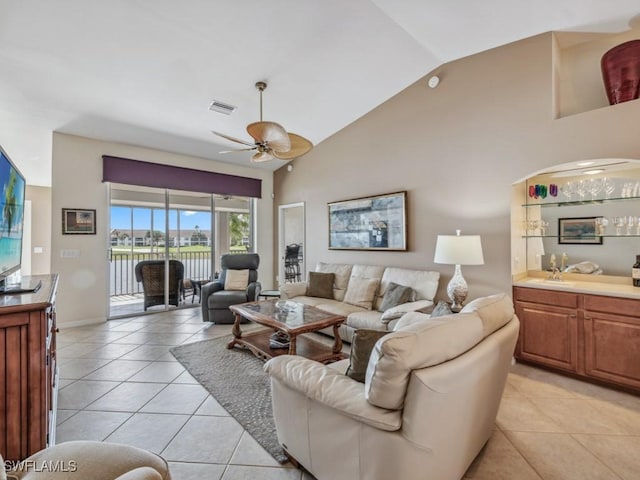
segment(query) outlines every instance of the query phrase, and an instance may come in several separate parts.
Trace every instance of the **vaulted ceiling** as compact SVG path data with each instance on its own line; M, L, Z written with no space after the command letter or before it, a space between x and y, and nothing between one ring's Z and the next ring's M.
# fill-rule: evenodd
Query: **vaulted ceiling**
M180 3L173 0L0 0L0 142L26 175L29 184L50 185L51 131L56 131L138 145L250 166L249 153L218 154L235 146L210 134L211 129L250 141L244 126L259 119L258 94L253 85L261 79L269 83L264 95L264 118L278 123L318 144L444 63L540 33L551 31L620 32L630 28L640 11L637 0L588 1L580 0L489 0L482 2L455 0L188 0ZM213 99L239 107L230 117L207 109ZM275 169L284 164L281 160L255 165L259 168Z

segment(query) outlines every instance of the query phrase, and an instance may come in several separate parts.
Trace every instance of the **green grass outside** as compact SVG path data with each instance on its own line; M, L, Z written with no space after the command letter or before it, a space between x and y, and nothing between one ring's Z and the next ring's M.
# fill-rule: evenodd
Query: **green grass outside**
M134 254L151 253L151 248L147 246L133 247L133 253L131 247L119 246L114 246L112 249L112 253L123 254ZM182 247L169 247L169 254L177 254L178 252L185 253L199 252L206 253L210 253L210 247L204 246L186 246ZM247 247L243 245L239 245L237 246L230 246L230 252L247 252ZM164 253L164 247L154 247L153 253Z

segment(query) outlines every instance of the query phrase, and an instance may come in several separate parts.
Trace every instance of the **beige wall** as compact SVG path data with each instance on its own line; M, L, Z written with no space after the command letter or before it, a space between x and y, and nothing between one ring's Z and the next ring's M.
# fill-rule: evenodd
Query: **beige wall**
M31 275L47 274L51 272L51 204L52 192L50 187L46 187L27 185L25 194L26 200L31 201L30 252L23 252L23 258L25 254L30 255L30 271Z
M272 232L273 222L273 174L269 172L150 149L57 133L53 134L53 158L51 214L53 227L52 234L52 271L60 274L60 285L58 297L58 320L61 325L104 321L108 312L108 186L102 183L102 154L110 155L262 179L262 198L257 203L257 224L258 240L257 251L261 256L260 277L265 279L265 287L270 287L268 279L275 277L272 270L274 249ZM61 208L78 208L95 209L97 217L97 235L61 235ZM61 258L61 250L79 250L79 258Z
M445 288L454 267L432 263L437 234L453 234L457 227L467 234L481 234L483 243L485 266L462 267L470 288L470 297L501 291L510 291L510 204L512 183L542 168L575 160L608 157L640 158L637 124L640 117L640 101L610 106L555 120L552 53L554 44L552 34L545 34L443 65L437 71L441 81L437 89L429 89L424 78L316 147L311 153L293 163L293 170L279 169L274 178L276 205L304 201L306 205L306 264L311 268L319 261L375 264L438 270L443 274L438 298L446 298ZM360 252L327 250L327 202L400 190L408 190L408 252ZM594 75L601 75L596 64Z

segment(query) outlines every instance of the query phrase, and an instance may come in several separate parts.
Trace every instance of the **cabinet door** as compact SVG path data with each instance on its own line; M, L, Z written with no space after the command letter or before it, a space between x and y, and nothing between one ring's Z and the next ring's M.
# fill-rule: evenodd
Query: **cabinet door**
M640 319L636 318L585 311L584 325L585 343L585 370L587 375L603 380L612 381L616 383L640 388Z
M574 372L578 371L577 311L573 309L523 302L516 302L516 313L521 322L520 333L515 357Z

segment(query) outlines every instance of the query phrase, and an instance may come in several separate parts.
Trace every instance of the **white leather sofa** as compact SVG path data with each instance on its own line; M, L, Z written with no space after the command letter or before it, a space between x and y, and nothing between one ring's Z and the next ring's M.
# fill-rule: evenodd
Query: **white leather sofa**
M418 313L407 313L398 323L396 331L384 336L376 343L368 364L365 383L360 383L343 374L349 359L327 366L305 358L294 356L281 356L266 362L265 367L271 378L273 409L278 438L286 452L320 480L425 480L459 480L492 433L518 334L519 324L510 298L502 294L473 301L458 314L434 318Z
M387 330L391 331L403 312L413 311L433 306L433 300L438 287L440 272L378 266L327 263L321 262L316 265L315 272L331 273L335 274L333 293L333 299L306 296L308 282L289 283L280 286L281 296L295 302L313 306L328 312L345 316L347 321L340 327L339 333L342 339L350 343L355 329ZM344 302L345 297L353 280L358 278L378 279L378 286L370 309ZM390 282L413 288L411 301L385 312L379 310L385 293ZM333 329L323 329L323 333L333 336Z

